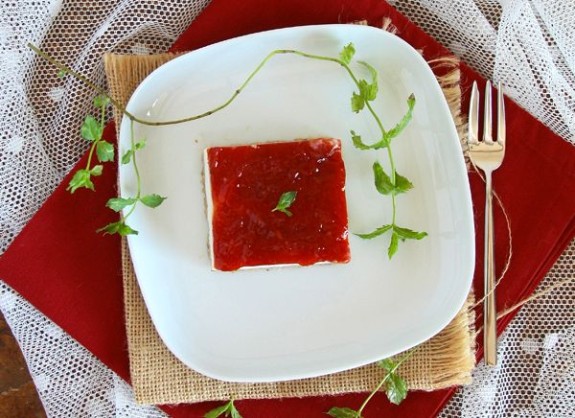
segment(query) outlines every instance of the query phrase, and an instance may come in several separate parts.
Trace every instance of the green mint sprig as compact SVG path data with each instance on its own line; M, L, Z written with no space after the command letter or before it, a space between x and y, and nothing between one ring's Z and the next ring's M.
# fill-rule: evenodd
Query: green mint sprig
M380 119L371 104L378 96L378 72L374 67L363 61L357 62L369 71L370 81L363 79L358 79L352 75L358 90L353 92L351 98L351 108L353 112L358 113L365 109L373 116L380 131L380 136L373 144L366 144L360 135L353 130L350 131L353 145L358 149L367 151L372 150L386 149L390 167L389 175L377 160L373 165L374 182L377 191L384 196L390 196L392 201L392 223L376 228L373 232L362 234L356 234L359 238L372 239L391 231L391 236L388 248L388 256L390 260L397 251L400 240L413 239L419 240L428 235L424 232L416 232L406 228L399 227L396 223L397 210L396 201L396 195L408 192L414 185L405 177L397 173L391 145L393 140L404 130L412 118L416 100L413 94L408 97L406 113L394 127L389 130L385 129ZM355 54L355 50L352 44L348 44L339 55L348 65Z
M427 232L417 232L407 228L399 227L395 222L395 196L406 192L413 188L413 184L406 178L395 172L395 182L392 182L391 177L385 171L378 161L373 164L374 181L376 190L381 194L387 196L391 196L393 200L393 204L392 223L377 228L370 233L360 234L354 234L363 239L372 239L391 231L391 237L388 249L388 257L391 259L396 252L397 252L399 241L412 240L420 240L427 236Z
M412 349L397 361L390 359L383 359L376 364L383 369L386 373L379 383L368 396L357 410L346 407L333 407L326 413L335 418L363 418L362 413L374 395L380 391L384 392L390 402L398 405L407 397L408 388L404 379L397 373L397 369L414 353L416 349Z
M94 107L99 109L100 114L98 119L92 115L86 116L80 129L80 133L83 138L91 143L86 167L77 171L69 182L67 189L72 193L81 188L94 189L92 177L96 177L101 175L103 171L103 165L99 164L92 165L93 156L95 151L98 162L102 163L114 160L114 148L112 144L103 139L103 133L105 121L106 109L109 104L109 101L106 96L100 95L94 98L93 103Z
M290 191L283 193L280 197L276 206L272 211L273 212L277 211L281 212L285 214L290 218L293 214L289 209L295 200L297 195L297 191Z
M139 203L150 208L155 208L161 205L166 198L157 194L142 195L141 178L137 162L136 152L145 147L146 140L135 141L134 126L134 122L130 120L130 148L122 155L121 162L124 165L131 163L136 177L136 195L132 197L117 197L109 199L106 204L107 207L116 212L120 213L120 220L109 224L99 229L98 232L102 232L106 234L118 234L122 236L131 235L137 235L138 231L129 226L126 222ZM121 214L123 210L126 214Z
M243 418L239 412L236 408L232 399L230 401L223 405L215 408L207 412L204 416L204 418L217 418L222 416L234 418Z

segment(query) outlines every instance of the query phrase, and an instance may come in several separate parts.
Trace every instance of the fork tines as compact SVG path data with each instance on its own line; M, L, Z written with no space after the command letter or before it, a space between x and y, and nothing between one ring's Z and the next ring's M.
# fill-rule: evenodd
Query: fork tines
M474 80L470 102L468 127L469 131L468 142L471 145L479 143L479 92L477 82ZM485 87L484 112L483 135L483 142L488 144L493 143L492 130L492 89L491 82L488 80ZM506 135L505 114L503 91L501 82L498 82L498 99L497 108L498 112L497 123L497 136L496 141L502 144L505 144Z

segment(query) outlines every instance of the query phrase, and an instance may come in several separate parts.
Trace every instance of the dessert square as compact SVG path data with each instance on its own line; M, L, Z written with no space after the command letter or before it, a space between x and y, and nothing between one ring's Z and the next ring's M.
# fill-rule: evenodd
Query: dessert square
M347 211L345 193L345 169L341 153L341 141L329 138L314 139L239 146L212 147L205 150L205 172L207 205L210 234L210 247L213 270L232 271L240 268L297 265L305 266L320 263L347 263L350 259Z

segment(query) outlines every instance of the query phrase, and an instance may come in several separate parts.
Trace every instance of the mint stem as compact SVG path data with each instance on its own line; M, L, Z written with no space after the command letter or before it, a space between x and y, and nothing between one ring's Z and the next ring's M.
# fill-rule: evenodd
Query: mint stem
M384 377L365 400L357 411L359 417L369 402L373 397L383 386L391 376L399 367L402 364L418 349L414 348L404 355L396 364Z
M132 155L132 164L136 178L136 194L135 199L126 215L122 216L122 221L125 222L129 216L133 213L141 196L141 178L139 170L137 163L134 129L134 121L130 119L130 140Z
M311 59L332 62L341 65L349 75L358 89L360 84L358 79L347 63L338 58L331 57L307 53L297 50L281 49L272 51L253 69L245 80L224 103L212 109L197 115L170 121L150 121L139 118L130 112L120 103L112 97L102 88L98 86L81 74L73 70L64 64L43 51L29 42L28 46L37 54L58 68L60 73L70 74L100 94L109 98L111 103L122 113L126 115L130 120L132 124L131 130L132 134L131 140L133 164L138 183L138 199L140 191L140 179L136 161L135 160L135 150L133 134L133 123L137 122L144 125L153 126L161 126L178 124L197 120L211 115L229 106L248 85L260 71L274 56L282 54L292 54ZM367 100L365 105L373 117L384 138L387 133L379 117ZM388 157L391 168L391 181L395 186L396 180L396 173L393 155L390 145L388 143L387 148ZM396 200L395 195L392 195L392 225L395 225L396 217ZM88 169L91 162L92 155L96 145L94 142L91 147L88 162ZM127 218L134 210L136 204L135 202L131 209L123 219Z

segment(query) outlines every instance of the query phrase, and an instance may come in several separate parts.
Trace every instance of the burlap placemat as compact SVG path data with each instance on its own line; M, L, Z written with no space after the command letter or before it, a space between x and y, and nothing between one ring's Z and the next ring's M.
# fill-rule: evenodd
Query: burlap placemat
M141 295L125 239L122 246L124 298L131 378L137 401L146 404L167 404L213 400L270 398L297 397L371 391L383 377L383 370L374 364L344 372L316 378L276 383L241 384L218 381L204 376L188 368L167 349L156 332ZM415 353L401 367L399 371L405 378L410 389L434 390L456 385L469 384L475 361L474 350L473 309L473 296L470 295L465 305L453 321L442 331L419 347ZM106 54L104 61L111 95L121 103L126 104L133 91L150 72L176 56L169 54L142 56L125 56ZM444 66L438 79L444 90L460 133L463 132L464 125L460 117L460 98L458 61L452 57L434 61L431 66ZM121 121L121 115L116 114L116 120Z

